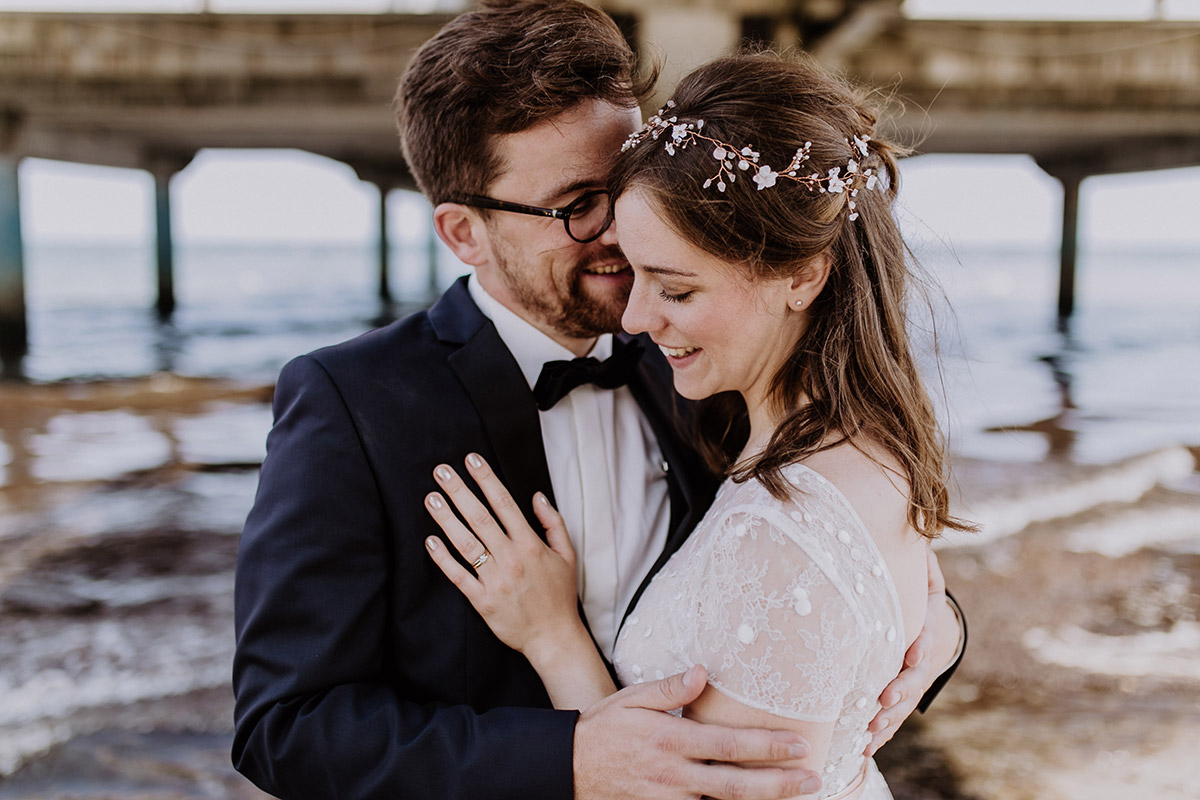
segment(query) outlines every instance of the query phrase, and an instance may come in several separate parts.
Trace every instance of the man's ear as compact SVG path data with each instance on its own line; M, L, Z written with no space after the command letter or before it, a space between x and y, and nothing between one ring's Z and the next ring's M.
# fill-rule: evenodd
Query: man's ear
M433 211L433 224L438 236L450 249L460 261L475 267L482 266L492 261L488 232L485 223L474 210L462 204L446 202L436 206Z
M789 291L789 305L794 308L808 308L821 292L828 279L832 265L832 257L828 250L814 257L801 269L793 276Z

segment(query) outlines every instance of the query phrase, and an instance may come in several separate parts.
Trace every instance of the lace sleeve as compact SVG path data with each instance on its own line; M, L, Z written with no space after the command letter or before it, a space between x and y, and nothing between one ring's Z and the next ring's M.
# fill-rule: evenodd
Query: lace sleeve
M813 530L800 513L787 514L787 508L758 508L732 508L716 522L716 535L697 592L697 613L690 643L692 663L706 664L711 685L743 704L785 717L821 723L836 720L855 681L866 644L862 623L822 531Z

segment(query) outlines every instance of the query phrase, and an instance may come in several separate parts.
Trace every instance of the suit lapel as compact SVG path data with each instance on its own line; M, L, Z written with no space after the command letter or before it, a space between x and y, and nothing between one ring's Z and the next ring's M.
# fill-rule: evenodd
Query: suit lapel
M517 363L492 324L479 310L470 298L465 279L460 279L430 311L430 321L441 340L462 345L448 357L448 363L474 404L491 447L489 461L522 509L534 530L542 534L542 526L533 514L531 500L537 490L554 500L537 409L533 395Z
M537 490L554 499L535 400L519 366L490 321L471 300L465 277L456 282L429 312L430 322L441 341L459 345L447 360L475 406L491 446L489 460L523 510L533 529L544 535L542 527L532 512L531 498ZM668 536L662 553L640 585L624 615L628 616L653 576L685 540L709 506L720 480L706 468L698 453L686 443L681 433L682 418L667 366L652 343L643 337L647 351L629 387L655 433L668 467L668 483L671 508Z
M656 347L649 341L642 341L647 351L630 386L631 391L653 429L668 467L668 484L671 510L668 534L664 549L638 588L624 614L622 623L635 606L650 580L681 545L708 509L720 480L709 471L702 458L684 439L682 430L685 423L679 398L674 391L668 366L662 363Z

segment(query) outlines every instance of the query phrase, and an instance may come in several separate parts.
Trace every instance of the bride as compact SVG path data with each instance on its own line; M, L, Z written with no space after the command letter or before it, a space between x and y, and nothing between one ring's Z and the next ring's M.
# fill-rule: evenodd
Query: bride
M706 517L645 590L620 629L612 662L617 678L627 685L702 667L708 686L681 714L733 726L794 729L813 746L801 765L822 775L821 798L891 798L887 785L865 752L881 692L898 671L925 618L930 540L943 529L970 527L949 515L942 445L932 408L915 368L905 327L906 250L893 215L899 149L875 133L876 115L856 92L811 63L758 54L719 59L684 77L671 102L626 142L612 181L617 236L636 278L622 327L654 340L673 368L675 388L687 399L707 399L699 439L713 465L728 476ZM524 653L542 678L556 707L584 709L617 689L575 606L575 557L560 518L543 495L534 500L549 547L533 532L486 463L472 454L465 465L495 511L497 522L452 469L439 467L435 478L471 526L464 526L436 492L426 505L459 553L490 553L472 572L434 538L427 542L431 556L506 644Z

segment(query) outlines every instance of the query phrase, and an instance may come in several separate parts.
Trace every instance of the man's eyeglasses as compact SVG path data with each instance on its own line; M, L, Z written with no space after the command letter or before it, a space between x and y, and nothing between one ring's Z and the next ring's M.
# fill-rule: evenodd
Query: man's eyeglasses
M560 219L569 237L578 243L587 243L598 239L612 224L611 198L606 190L591 190L581 195L565 207L556 209L514 203L477 195L466 195L454 197L449 201L469 206Z

